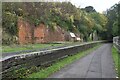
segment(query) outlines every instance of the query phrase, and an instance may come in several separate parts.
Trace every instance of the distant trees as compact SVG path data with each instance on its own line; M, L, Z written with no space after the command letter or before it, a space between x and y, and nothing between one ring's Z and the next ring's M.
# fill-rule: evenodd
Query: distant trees
M120 36L120 2L119 0L118 7L118 35ZM120 37L119 38L120 41Z
M107 28L107 33L106 31L107 36L105 36L109 39L111 39L115 36L116 36L120 35L120 30L119 26L120 28L119 23L119 15L120 17L119 9L120 3L113 5L111 8L106 11L106 15L108 19Z
M80 10L80 20L76 22L80 22L77 24L79 25L75 24L77 26L79 26L78 29L80 32L81 33L83 34L85 40L88 40L90 35L91 35L91 33L93 38L93 34L96 32L97 32L96 36L97 35L99 39L104 39L103 36L105 36L101 34L104 33L106 29L107 17L103 14L101 14L97 12L96 11L92 6L88 6L88 7L83 8L85 9L82 8L81 12Z
M88 6L83 9L87 12L96 12L96 10L92 7L94 6Z
M105 39L104 34L102 34L106 31L107 17L105 15L95 12L91 13L90 14L92 18L93 18L95 23L94 22L94 26L93 30L95 30L101 39Z

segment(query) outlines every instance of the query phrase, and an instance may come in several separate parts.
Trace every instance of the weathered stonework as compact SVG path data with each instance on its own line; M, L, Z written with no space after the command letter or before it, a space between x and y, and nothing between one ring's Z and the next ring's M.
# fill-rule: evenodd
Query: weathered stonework
M72 46L65 47L56 49L49 50L43 51L34 52L23 54L12 56L1 61L0 62L1 64L2 62L2 73L1 73L3 78L17 78L17 76L16 76L17 74L13 74L14 71L15 73L15 70L23 69L27 69L26 70L31 68L35 66L38 67L46 66L50 65L55 61L59 59L64 58L64 57L73 55L78 53L79 52L84 51L95 46L97 43L101 43L106 41L95 41L97 42L92 42L81 44L76 45ZM17 73L19 74L21 73Z
M19 18L18 21L18 32L19 30L18 35L20 45L21 44L25 44L33 42L32 41L32 36L35 36L34 37L34 43L46 43L58 41L66 41L70 40L71 36L70 38L70 34L68 34L68 32L58 26L53 26L56 28L53 30L49 27L47 27L43 24L45 23L41 23L37 26L35 26L31 24L27 21L23 21L25 20ZM31 34L33 33L33 35Z
M18 22L18 39L20 44L32 43L31 42L31 28L29 27L33 27L35 26L31 25L26 21L26 22L21 19L19 19Z

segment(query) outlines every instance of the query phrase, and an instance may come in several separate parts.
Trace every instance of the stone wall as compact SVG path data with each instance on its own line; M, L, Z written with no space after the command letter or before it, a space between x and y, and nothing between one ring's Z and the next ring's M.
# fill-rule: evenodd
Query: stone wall
M114 45L117 49L120 54L120 43L119 36L115 36L117 37L113 37L113 43Z
M54 30L50 29L52 28L47 28L45 34L45 42L50 42L61 41L65 41L64 36L65 38L65 31L58 26L54 26Z
M98 43L104 42L102 41L96 41L98 42L93 42L81 44L76 45L72 46L65 47L61 48L55 49L44 51L33 52L24 54L16 55L17 56L12 56L1 61L0 63L2 63L2 77L5 78L16 78L15 74L13 73L17 70L23 69L27 69L26 70L31 68L35 66L38 67L47 66L49 65L55 61L62 58L72 55L77 54L79 52L84 51L95 46Z
M33 42L38 43L45 43L45 38L46 28L44 24L40 24L39 26L35 27L34 32L35 41Z

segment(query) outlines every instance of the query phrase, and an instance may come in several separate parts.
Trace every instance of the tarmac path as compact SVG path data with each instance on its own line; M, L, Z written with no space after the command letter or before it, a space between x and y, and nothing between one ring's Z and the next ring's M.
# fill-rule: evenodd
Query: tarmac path
M116 78L116 75L113 61L111 51L112 44L110 43L106 43L104 44L96 50L92 52L86 56L82 58L63 68L59 71L50 76L49 78Z

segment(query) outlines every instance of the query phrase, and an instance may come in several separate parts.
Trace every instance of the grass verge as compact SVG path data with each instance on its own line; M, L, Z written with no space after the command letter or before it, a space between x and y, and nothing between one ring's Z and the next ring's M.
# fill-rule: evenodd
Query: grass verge
M64 46L68 45L66 46L78 44L82 43L80 42L74 42L76 43L70 42L66 42L62 43L54 43L40 44L34 44L20 45L15 44L17 45L8 45L10 46L3 45L2 47L2 51L3 53L16 52L22 51L31 50L44 49L46 48L51 49L51 47L57 47Z
M120 68L120 62L119 64L120 60L119 57L120 55L115 47L113 45L112 50L112 56L114 61L115 67L116 72L118 77L120 77L120 71L119 66Z
M58 61L56 63L52 64L53 65L49 67L41 70L39 72L30 74L30 75L26 77L28 78L46 78L57 71L58 71L62 68L71 63L74 62L74 61L79 59L91 52L95 50L102 45L100 45L100 44L96 46L95 47L82 52L80 52L77 54L72 56L68 56L68 57Z
M21 45L7 46L2 46L2 52L15 52L27 50L31 50L34 49L32 50L37 49L42 49L52 47L56 47L54 46L58 47L56 46L61 46L65 44L54 44L50 43L52 44L31 44L25 45Z

